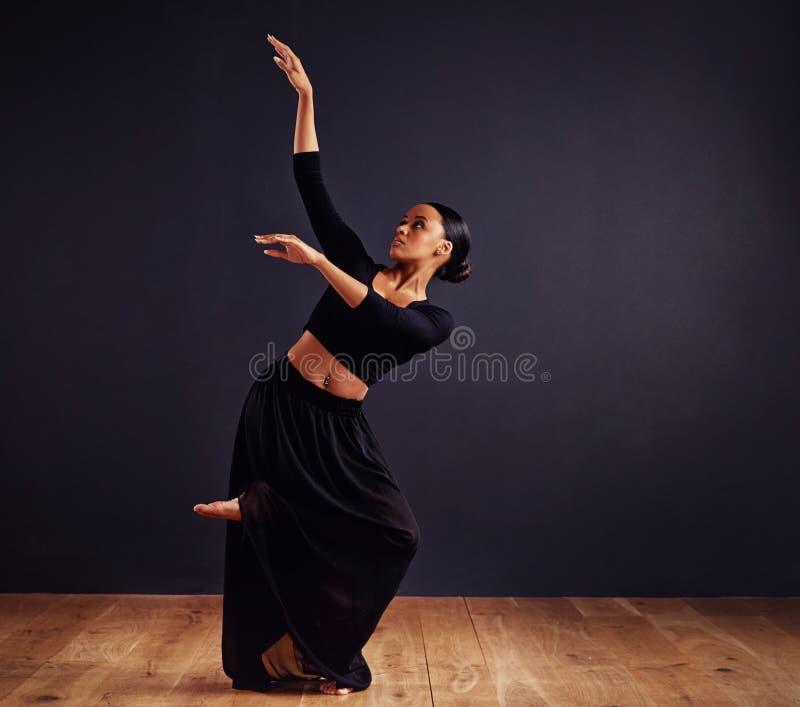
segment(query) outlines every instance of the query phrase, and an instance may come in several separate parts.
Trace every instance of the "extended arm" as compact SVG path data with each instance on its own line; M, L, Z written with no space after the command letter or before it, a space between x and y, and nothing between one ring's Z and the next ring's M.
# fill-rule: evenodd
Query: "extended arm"
M368 288L349 273L354 272L353 264L371 262L371 258L366 253L358 236L343 222L335 208L322 178L320 156L314 121L313 92L310 86L307 90L299 91L297 117L295 130L293 164L294 176L313 228L326 257L318 261L315 266L350 307L354 307L362 301Z
M274 57L275 62L285 73L298 95L298 105L294 139L293 169L296 181L313 228L322 247L324 256L302 243L296 236L283 236L297 241L294 248L284 240L278 240L287 246L287 251L268 251L278 257L300 257L293 262L312 262L351 308L357 306L364 298L369 288L360 281L371 278L374 264L357 235L342 220L335 208L322 179L319 150L314 121L313 88L300 59L286 44L270 36L270 40L279 56ZM258 242L268 243L283 238L274 234L261 238L256 236Z
M306 152L319 150L314 121L313 89L309 86L298 92L298 104L294 140L294 153Z
M343 270L326 257L320 257L314 265L347 304L349 307L354 308L363 302L368 292L369 287Z
M331 262L355 277L368 276L375 264L357 234L341 218L324 183L321 166L321 158L314 123L313 95L310 90L299 93L294 143L293 168L294 176L311 224L324 253Z

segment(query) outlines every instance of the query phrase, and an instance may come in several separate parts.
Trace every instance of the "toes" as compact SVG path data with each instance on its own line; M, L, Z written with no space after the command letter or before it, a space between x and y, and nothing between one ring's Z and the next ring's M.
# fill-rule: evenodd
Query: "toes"
M201 503L194 505L194 511L202 515L213 517L220 517L221 513L221 510L218 505L221 502L214 502L210 504Z
M328 694L341 694L343 695L352 692L353 688L349 687L343 687L337 688L335 681L326 681L320 686L320 690Z

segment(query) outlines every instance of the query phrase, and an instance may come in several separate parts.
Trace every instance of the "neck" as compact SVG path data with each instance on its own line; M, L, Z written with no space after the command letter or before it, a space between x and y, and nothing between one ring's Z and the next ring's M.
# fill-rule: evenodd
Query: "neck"
M413 263L398 263L385 274L394 289L413 296L414 300L423 300L427 297L425 291L427 285L434 274L438 266L420 266Z

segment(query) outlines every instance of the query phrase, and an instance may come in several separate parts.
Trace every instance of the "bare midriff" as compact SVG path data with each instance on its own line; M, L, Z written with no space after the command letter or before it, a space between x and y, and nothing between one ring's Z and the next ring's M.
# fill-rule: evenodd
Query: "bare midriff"
M308 380L316 386L338 397L360 400L364 399L369 388L365 382L355 375L342 363L332 355L310 331L304 330L297 342L290 347L287 353L291 364Z

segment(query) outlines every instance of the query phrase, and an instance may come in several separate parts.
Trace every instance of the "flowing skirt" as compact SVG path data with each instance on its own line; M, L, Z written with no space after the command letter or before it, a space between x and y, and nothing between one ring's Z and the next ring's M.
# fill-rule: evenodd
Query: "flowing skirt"
M267 690L275 676L277 656L294 653L298 670L286 670L298 678L318 675L357 691L367 689L373 677L361 651L397 590L417 550L420 535L416 519L392 473L363 410L363 401L341 398L312 384L292 365L284 351L253 383L243 406L236 432L227 498L239 497L242 522L226 521L222 641L223 668L236 689Z

